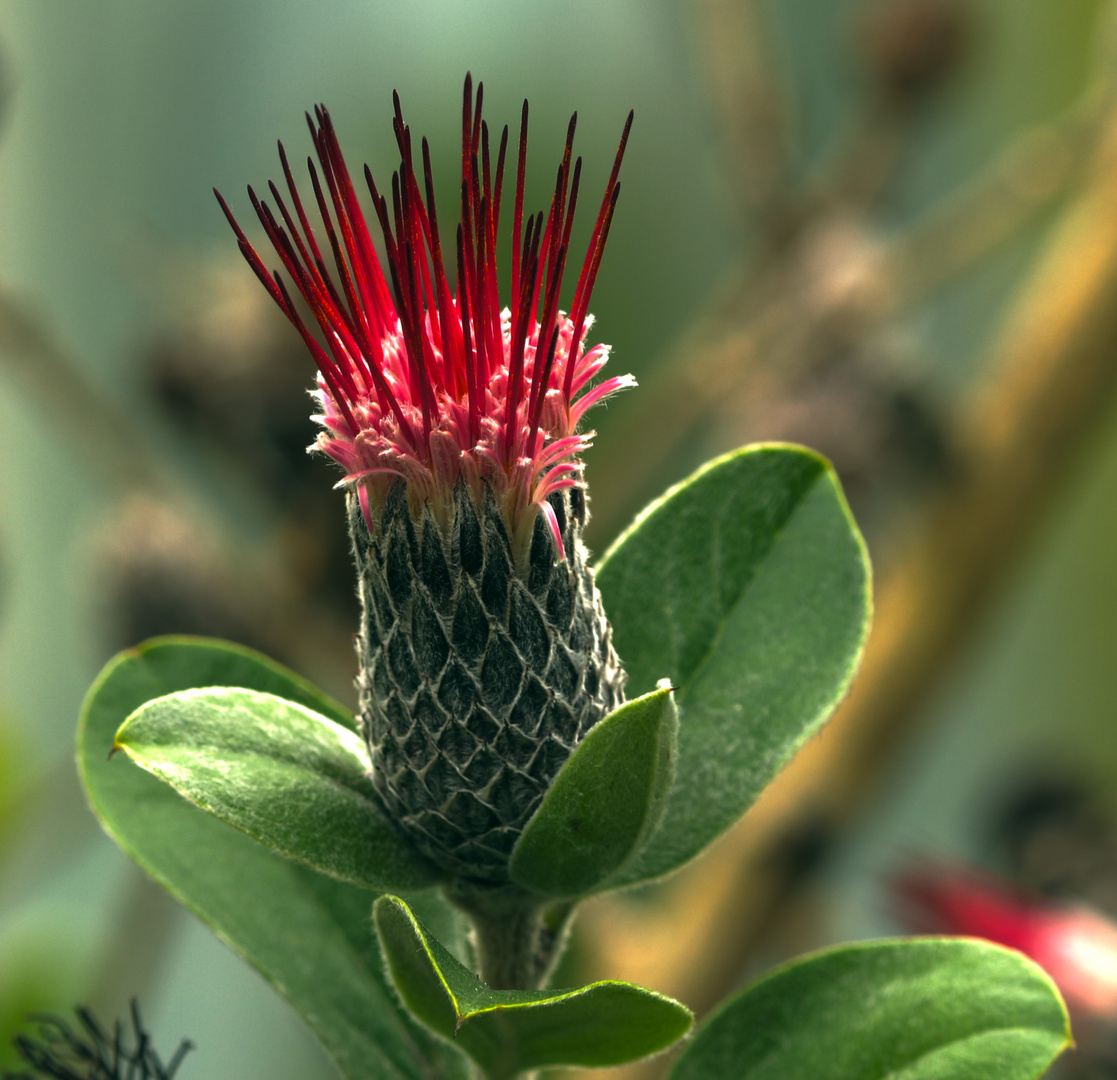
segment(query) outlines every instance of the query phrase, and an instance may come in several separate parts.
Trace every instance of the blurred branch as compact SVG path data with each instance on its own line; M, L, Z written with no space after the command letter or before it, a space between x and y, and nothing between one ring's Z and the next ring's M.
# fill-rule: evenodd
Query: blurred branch
M744 214L780 214L785 195L791 188L791 149L790 118L785 86L775 55L767 18L759 0L702 0L693 8L704 62L702 67L721 126L727 174L733 178L730 195Z
M96 466L105 477L126 485L156 486L158 479L140 437L126 417L94 390L79 367L59 347L37 316L5 287L0 286L0 348L6 368L34 398L52 413L54 426L75 441L83 457Z
M872 333L911 314L940 287L958 279L1017 237L1082 181L1082 170L1113 110L1109 79L1098 81L1082 106L1061 121L1030 132L1004 150L985 170L907 229L888 235L875 224L872 213L902 155L883 155L875 161L880 175L852 179L839 162L825 185L788 193L787 214L759 222L769 232L757 259L733 266L711 302L668 349L637 395L618 401L609 423L599 435L591 469L595 515L591 523L591 542L601 548L666 481L678 480L709 454L736 444L730 436L774 437L761 420L759 432L747 431L778 397L795 396L797 383L841 353L860 350ZM874 114L891 130L896 118L869 106L849 136L854 143L867 138ZM640 455L625 454L624 448L640 444ZM732 54L732 44L720 39L720 49ZM862 156L848 148L838 159ZM846 185L863 188L858 197Z
M1035 128L1010 145L994 162L952 197L940 204L898 239L894 248L897 281L901 284L900 307L910 305L967 272L1020 233L1021 229L1068 190L1088 181L1083 171L1099 140L1099 133L1110 124L1117 99L1113 43L1107 40L1098 76L1080 105L1060 121Z

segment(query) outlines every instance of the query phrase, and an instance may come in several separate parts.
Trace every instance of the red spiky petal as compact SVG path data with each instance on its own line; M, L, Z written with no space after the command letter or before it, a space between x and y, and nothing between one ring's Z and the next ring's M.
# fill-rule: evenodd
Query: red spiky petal
M593 435L575 433L582 415L593 405L635 381L622 375L587 388L607 360L608 346L584 347L593 320L587 311L619 192L618 176L632 117L627 120L568 315L558 307L578 192L581 158L570 169L576 116L571 119L549 211L523 219L528 107L523 105L515 179L511 283L508 305L501 307L497 286L496 243L508 133L501 136L495 175L491 166L488 126L481 119L483 88L467 74L463 93L461 221L457 228L456 289L451 291L446 274L426 141L422 141L423 185L414 172L411 135L395 93L393 125L402 160L391 184L391 209L364 167L384 245L384 260L377 253L327 109L320 105L307 117L319 165L308 165L334 271L330 270L298 194L283 147L279 153L293 214L275 184L268 183L278 216L249 189L254 209L285 270L318 325L322 340L312 335L279 274L269 272L218 194L246 260L306 343L319 369L320 435L316 444L346 470L341 484L356 486L370 530L379 501L398 477L407 481L413 498L446 505L459 475L476 487L488 482L503 506L515 533L541 509L561 551L558 523L545 498L552 492L582 482L579 458Z

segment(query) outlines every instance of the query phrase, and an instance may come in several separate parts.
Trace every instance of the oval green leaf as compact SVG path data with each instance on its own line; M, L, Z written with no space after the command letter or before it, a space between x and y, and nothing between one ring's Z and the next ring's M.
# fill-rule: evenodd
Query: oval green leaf
M300 1012L342 1074L352 1080L384 1077L426 1080L433 1075L465 1080L469 1067L464 1057L432 1036L400 1006L387 978L370 918L370 894L365 889L339 882L282 857L184 800L163 782L124 759L107 757L120 724L148 701L193 687L235 686L277 695L352 728L352 715L298 676L249 649L203 639L163 638L124 652L109 662L86 697L78 730L78 764L90 804L108 834L141 866L251 964Z
M845 694L862 653L871 611L870 569L866 550L829 463L809 450L785 445L763 445L742 449L711 462L646 509L605 555L595 575L614 631L614 642L636 693L647 692L665 674L679 690L680 729L676 781L662 823L645 848L613 884L627 884L660 876L681 866L737 820L799 748L821 727Z
M1039 967L1018 953L978 940L937 938L879 942L835 948L792 963L743 990L722 1007L701 1027L672 1069L669 1080L787 1080L794 1077L828 1080L1035 1080L1071 1042L1068 1017L1054 984Z
M685 1034L694 1022L691 1012L678 1002L632 984L606 980L574 989L530 991L494 991L458 962L424 927L402 899L384 895L375 902L374 915L383 950L395 986L408 1008L434 1032L453 1042L476 1062L489 1080L509 1080L523 1072L550 1066L604 1067L631 1061L663 1050Z
M387 821L372 783L371 764L363 740L351 730L306 707L273 694L246 689L218 688L185 689L142 705L120 728L113 744L143 768L163 780L191 802L281 854L343 881L378 890L422 888L437 883L441 874Z
M569 898L585 895L603 883L638 852L661 818L674 779L678 722L672 691L669 685L629 702L595 724L565 763L512 851L509 871L514 881L537 894L552 898Z

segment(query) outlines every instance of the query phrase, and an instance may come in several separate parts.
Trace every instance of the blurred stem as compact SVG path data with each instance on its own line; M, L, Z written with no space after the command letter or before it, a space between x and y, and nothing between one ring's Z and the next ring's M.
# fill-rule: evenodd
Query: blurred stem
M158 486L162 478L153 467L143 441L123 414L107 402L90 384L78 366L60 349L37 316L22 301L0 286L0 351L4 354L6 366L49 410L54 427L76 440L83 455L98 466L107 478L124 486Z
M1083 178L1084 167L1116 110L1112 72L1105 68L1080 105L1063 120L1029 132L1000 152L988 167L906 230L887 235L872 222L871 212L893 176L909 133L902 115L866 102L829 169L800 191L788 186L780 213L766 213L756 221L763 233L755 260L741 260L730 269L707 306L666 350L653 372L641 378L641 392L618 400L596 441L591 460L594 513L587 540L601 549L649 499L700 463L688 456L697 436L727 424L742 402L762 402L793 386L821 360L913 310L939 288L970 271L1015 238ZM752 49L735 32L720 0L711 0L700 9L706 39L718 38L710 63L725 95L748 82L743 74L716 75L721 55ZM720 102L724 143L730 147L753 134L758 154L766 143L754 127L737 125L732 107ZM844 233L853 239L843 266L834 266L834 240ZM859 276L844 284L839 276L852 267Z
M1082 165L1098 135L1099 123L1105 118L1091 110L1064 123L1034 129L1007 148L989 167L944 203L934 208L897 240L894 246L895 279L901 288L897 303L906 307L967 272L1020 233L1024 225L1081 179Z
M775 58L769 21L762 3L757 0L702 0L693 9L703 57L699 68L705 74L719 122L732 199L744 216L762 215L769 224L781 221L790 210L785 201L792 189L790 180L792 143L787 89Z
M219 532L230 566L235 568L228 586L236 591L235 605L250 616L260 631L259 647L318 682L340 698L348 698L354 671L350 626L339 626L333 612L307 597L272 551L262 551L256 533L247 537L213 505L199 505L197 489L174 462L168 463L133 424L95 389L84 376L81 363L63 351L34 312L0 284L0 360L43 409L52 427L74 443L83 463L96 469L101 479L120 492L154 492Z

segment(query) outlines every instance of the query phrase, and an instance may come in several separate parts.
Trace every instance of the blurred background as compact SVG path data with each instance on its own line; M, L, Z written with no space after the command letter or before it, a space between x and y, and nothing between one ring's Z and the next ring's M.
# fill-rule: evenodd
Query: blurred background
M515 124L524 95L533 105L528 205L544 205L570 112L577 110L586 195L601 191L628 108L636 110L617 215L595 295L596 337L614 344L612 373L633 372L642 385L594 415L592 547L601 552L641 505L711 455L755 439L795 439L834 459L875 558L878 614L867 658L850 700L734 831L670 882L586 906L564 975L626 977L679 997L702 1013L743 980L806 948L903 931L893 881L912 868L977 864L1034 895L1087 903L1117 918L1117 287L1117 18L1104 0L476 0L278 2L5 0L0 13L0 1054L26 1011L88 1002L111 1018L137 993L165 1054L186 1034L198 1044L181 1076L309 1078L332 1074L296 1016L259 978L129 865L87 812L73 766L73 732L84 690L112 653L157 632L211 633L260 647L351 702L355 613L339 496L329 464L306 456L311 361L242 262L209 189L216 184L247 221L245 185L277 176L276 137L297 163L310 148L301 114L318 100L329 104L348 156L385 178L397 164L390 122L393 87L415 132L429 136L441 201L453 199L464 71L483 81L489 125ZM1115 1077L1116 1018L1061 1071L1063 1076ZM663 1061L624 1074L655 1077Z

